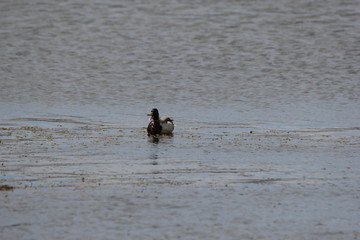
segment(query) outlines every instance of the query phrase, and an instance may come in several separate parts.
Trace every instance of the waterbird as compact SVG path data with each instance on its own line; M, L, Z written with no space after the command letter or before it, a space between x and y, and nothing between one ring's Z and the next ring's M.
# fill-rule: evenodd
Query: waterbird
M148 136L153 135L164 134L171 135L174 129L174 125L173 121L174 120L169 117L159 117L159 113L158 109L154 108L153 108L149 114L146 115L150 116L149 123L147 129Z

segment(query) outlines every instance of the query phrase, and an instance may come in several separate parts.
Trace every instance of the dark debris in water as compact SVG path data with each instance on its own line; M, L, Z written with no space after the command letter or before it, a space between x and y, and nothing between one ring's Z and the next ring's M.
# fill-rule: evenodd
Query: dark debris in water
M7 185L0 185L0 191L9 191L14 190L14 187Z

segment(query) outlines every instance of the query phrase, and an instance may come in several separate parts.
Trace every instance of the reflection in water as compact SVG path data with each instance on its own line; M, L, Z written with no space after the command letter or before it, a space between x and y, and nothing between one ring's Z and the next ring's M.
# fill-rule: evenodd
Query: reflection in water
M152 161L151 164L153 165L157 165L159 164L157 160L159 159L159 153L158 155L159 148L161 145L161 143L166 144L172 141L173 137L173 134L169 135L163 135L149 136L148 139L149 143L151 143L151 153L149 157Z
M157 153L153 153L150 155L150 159L155 160L159 159L158 158L158 154Z
M156 144L160 142L160 139L163 140L164 143L170 141L168 140L173 138L173 134L168 134L166 135L150 135L148 139L148 140L150 143L154 143Z
M152 149L149 159L151 159L152 160L151 165L158 165L158 161L157 163L158 157L158 148L157 144L159 143L159 137L155 136L149 136L148 140L151 144L152 142Z
M149 142L152 143L157 143L155 144L159 143L159 137L155 136L149 136Z
M158 165L159 164L157 160L158 160L157 148L156 151L150 155L150 159L152 160L151 165Z

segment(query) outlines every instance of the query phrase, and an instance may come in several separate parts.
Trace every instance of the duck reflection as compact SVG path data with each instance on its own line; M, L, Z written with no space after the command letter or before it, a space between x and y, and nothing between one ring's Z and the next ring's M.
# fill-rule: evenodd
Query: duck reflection
M164 148L162 146L163 144L167 145L172 142L173 137L172 133L171 135L152 135L148 136L148 141L151 148L151 152L149 158L151 161L151 165L159 165L158 159L159 161L159 156L158 151Z
M170 134L166 135L152 135L148 136L148 140L150 143L154 143L157 144L161 142L165 143L169 143L173 136L173 134Z
M155 144L159 143L159 137L155 136L151 136L153 135L149 136L149 142L151 143L155 143Z

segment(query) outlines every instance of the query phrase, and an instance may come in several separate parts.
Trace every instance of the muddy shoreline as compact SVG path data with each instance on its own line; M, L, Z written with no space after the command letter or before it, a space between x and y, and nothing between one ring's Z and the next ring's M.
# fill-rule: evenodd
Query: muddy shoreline
M146 135L144 128L122 128L115 124L96 124L49 119L19 119L2 123L0 128L1 148L0 184L10 188L0 194L2 205L1 210L0 235L5 239L65 239L116 239L120 238L131 239L205 239L341 239L358 239L360 234L359 227L359 203L360 169L358 159L360 140L359 128L324 128L275 130L263 128L248 124L195 124L187 128L179 126L174 137L163 137L155 144Z

